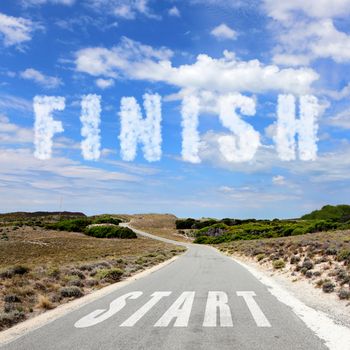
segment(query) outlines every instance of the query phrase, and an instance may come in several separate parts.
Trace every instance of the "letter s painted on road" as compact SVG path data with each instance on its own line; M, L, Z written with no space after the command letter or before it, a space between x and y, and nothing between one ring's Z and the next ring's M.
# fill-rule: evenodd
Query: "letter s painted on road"
M108 310L103 309L99 309L94 311L86 316L77 321L74 326L77 328L85 328L93 326L106 320L124 308L126 304L126 299L137 299L144 293L140 291L131 292L124 295L112 301Z

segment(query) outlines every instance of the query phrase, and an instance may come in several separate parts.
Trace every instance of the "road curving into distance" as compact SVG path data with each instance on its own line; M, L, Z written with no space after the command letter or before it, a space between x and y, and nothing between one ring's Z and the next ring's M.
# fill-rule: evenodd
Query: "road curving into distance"
M281 302L269 292L268 288L257 279L244 267L211 247L177 242L164 238L154 236L139 230L133 229L140 235L170 243L188 247L187 251L172 263L150 274L57 319L2 346L1 350L119 350L144 349L159 350L212 349L219 350L234 349L295 350L338 349L339 344L324 343L290 307Z

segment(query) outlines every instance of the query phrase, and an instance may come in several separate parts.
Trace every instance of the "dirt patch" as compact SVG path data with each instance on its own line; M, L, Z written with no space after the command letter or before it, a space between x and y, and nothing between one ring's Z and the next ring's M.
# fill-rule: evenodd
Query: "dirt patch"
M154 235L173 240L181 242L192 242L193 239L180 234L176 228L175 221L176 223L177 217L169 214L137 214L139 215L134 215L130 218L130 222L131 226L137 229L143 230Z

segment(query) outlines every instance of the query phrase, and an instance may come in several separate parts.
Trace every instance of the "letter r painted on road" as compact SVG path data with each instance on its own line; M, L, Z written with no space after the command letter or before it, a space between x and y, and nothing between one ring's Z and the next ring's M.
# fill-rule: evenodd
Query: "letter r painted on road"
M144 292L139 291L128 293L112 301L108 310L104 309L100 309L96 310L84 317L77 321L74 326L77 328L85 328L93 326L102 322L106 320L114 315L125 307L127 299L136 299L140 297Z
M227 294L225 292L215 291L209 291L207 301L204 320L203 327L217 327L217 312L219 309L220 317L220 327L233 327L231 312L229 305L227 304L228 300Z

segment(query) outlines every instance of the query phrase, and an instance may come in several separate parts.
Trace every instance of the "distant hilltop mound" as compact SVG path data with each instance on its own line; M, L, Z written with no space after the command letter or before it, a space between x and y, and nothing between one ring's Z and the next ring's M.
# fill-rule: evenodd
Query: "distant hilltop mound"
M0 214L0 218L11 219L23 219L28 218L47 217L59 216L64 217L85 217L87 216L83 213L79 212L68 212L70 211L54 212L39 211L35 212L16 212L6 213Z
M339 205L335 206L329 205L325 205L327 206L323 206L320 210L316 210L312 212L301 217L301 219L308 220L329 220L341 222L346 222L350 220L350 205Z

